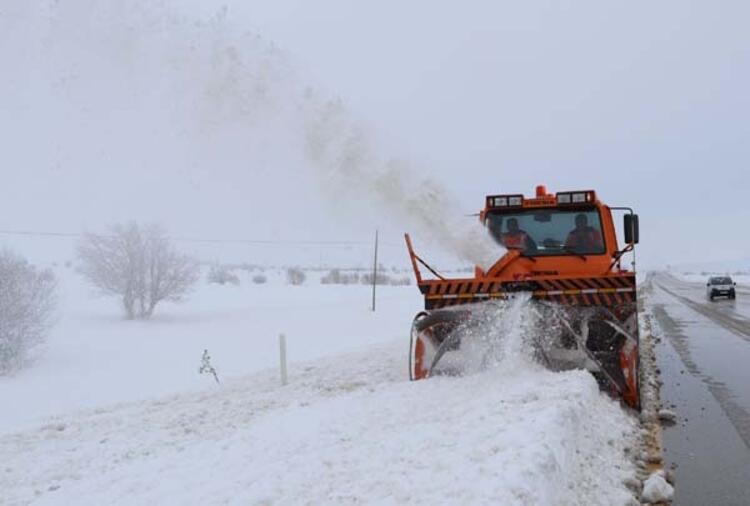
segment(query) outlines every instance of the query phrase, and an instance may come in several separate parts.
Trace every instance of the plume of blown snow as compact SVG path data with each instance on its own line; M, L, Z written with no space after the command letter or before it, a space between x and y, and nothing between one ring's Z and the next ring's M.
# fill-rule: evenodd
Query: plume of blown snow
M335 100L320 100L308 95L305 110L305 137L307 156L317 170L324 186L339 195L353 194L358 196L365 195L423 235L440 244L460 258L487 269L504 253L504 249L491 239L478 220L467 221L463 212L447 190L434 179L420 179L408 163L395 159L379 156L369 140L363 127L355 121L341 101Z
M383 155L383 150L375 146L363 127L340 101L330 100L331 93L308 91L288 57L263 37L235 26L227 8L221 8L206 19L195 21L180 13L177 2L100 2L85 0L69 5L47 0L11 13L15 23L33 32L32 38L16 33L16 44L33 41L38 71L26 80L36 83L38 95L53 97L56 115L63 120L73 114L87 131L77 132L75 139L96 138L98 124L108 124L111 145L100 152L65 143L78 166L100 166L118 160L124 170L130 165L177 167L196 164L196 151L210 157L222 156L221 133L234 132L229 138L242 145L244 154L258 146L272 145L277 159L286 161L290 144L296 143L299 156L312 166L317 179L338 196L356 193L358 197L368 196L376 206L422 238L430 238L460 258L486 268L504 253L476 220L468 219L450 193L437 180L422 178L408 163ZM27 67L16 55L19 70ZM200 158L212 171L215 164ZM40 9L45 16L35 16ZM129 139L128 144L115 139Z

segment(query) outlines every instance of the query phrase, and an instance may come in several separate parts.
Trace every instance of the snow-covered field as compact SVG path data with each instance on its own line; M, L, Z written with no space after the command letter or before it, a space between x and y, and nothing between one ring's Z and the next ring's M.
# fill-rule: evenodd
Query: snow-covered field
M720 271L714 272L699 273L691 272L671 272L671 274L684 281L692 283L701 283L705 284L710 276L718 276L729 275L739 286L750 287L750 274L733 274L732 272Z
M0 413L0 487L2 504L313 504L332 503L573 504L627 504L632 496L624 482L636 476L633 462L635 419L600 391L588 372L552 373L524 361L508 361L491 370L463 377L443 377L421 382L408 382L407 328L422 299L415 287L380 287L377 313L369 311L369 288L361 286L320 285L312 275L304 286L287 286L279 275L258 286L243 278L240 287L202 285L186 304L165 306L153 323L123 322L113 301L93 298L75 274L61 267L61 315L44 352L30 368L0 380L1 405L13 407ZM290 383L281 387L277 371L279 331L289 335ZM223 383L197 373L203 348L208 348Z
M142 399L209 387L214 379L197 374L204 348L208 350L221 380L279 366L279 332L287 335L289 361L306 360L349 350L361 349L383 341L404 340L412 317L420 309L420 295L415 287L378 286L378 312L371 312L371 288L367 286L320 285L317 273L309 273L307 282L300 286L286 285L284 272L267 271L268 283L259 285L252 283L250 274L240 272L240 286L209 284L201 280L195 293L183 304L164 304L150 322L125 321L117 301L111 298L102 298L71 269L58 266L59 298L58 323L53 329L44 349L40 350L33 365L10 377L0 378L0 400L17 408L0 414L0 430L16 428L25 423L38 423L41 416L108 403Z

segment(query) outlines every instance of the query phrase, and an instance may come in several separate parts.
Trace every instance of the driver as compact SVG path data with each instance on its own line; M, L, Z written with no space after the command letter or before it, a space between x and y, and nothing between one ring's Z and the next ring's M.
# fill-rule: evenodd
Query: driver
M575 228L569 233L565 242L565 248L580 253L590 253L602 250L603 244L602 237L600 232L594 228L588 225L588 219L586 214L581 213L576 216L575 221Z
M507 232L501 235L502 242L505 247L509 249L519 249L523 251L531 251L536 250L537 246L533 239L523 230L519 228L518 222L516 218L509 218L507 221Z

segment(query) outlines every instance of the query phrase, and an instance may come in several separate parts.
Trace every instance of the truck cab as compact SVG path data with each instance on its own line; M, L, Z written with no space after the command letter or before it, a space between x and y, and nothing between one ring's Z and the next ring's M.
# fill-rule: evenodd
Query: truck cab
M508 250L508 254L489 269L486 275L522 278L532 278L538 275L602 275L612 272L622 272L618 261L624 251L620 249L610 207L598 200L595 192L591 190L548 194L544 186L538 186L535 197L525 197L521 195L487 195L485 206L479 217L493 239ZM637 215L626 215L625 242L629 251L638 240Z

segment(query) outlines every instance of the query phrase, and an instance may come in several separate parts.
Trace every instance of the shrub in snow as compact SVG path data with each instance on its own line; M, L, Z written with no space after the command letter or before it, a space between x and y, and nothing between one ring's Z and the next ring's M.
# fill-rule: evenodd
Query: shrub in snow
M357 283L359 280L359 276L357 272L348 274L343 273L338 269L333 269L325 275L321 277L321 284L343 284L345 285Z
M411 278L407 276L403 277L394 277L389 275L384 272L379 271L377 275L377 285L406 286L411 285ZM371 285L373 281L373 277L372 273L362 275L361 280L362 284Z
M29 351L36 345L42 342L51 323L55 302L55 278L50 270L39 271L29 264L23 258L3 250L0 254L0 374L5 374L21 367Z
M104 293L120 297L127 319L141 318L146 319L151 317L158 303L164 300L179 301L191 290L198 278L199 270L196 262L175 250L162 228L155 225L142 227L135 223L113 226L110 235L99 235L87 234L77 247L81 266L80 271L90 282Z
M222 285L227 284L240 285L240 278L234 273L230 267L216 264L211 266L207 278L208 282Z
M407 276L408 277L394 277L390 278L390 282L389 284L393 286L407 286L411 284L411 278Z
M286 272L287 282L292 285L300 285L304 283L306 279L306 275L302 269L295 267L291 268L288 268Z
M386 273L378 272L377 276L377 280L376 285L386 285L391 284L391 279ZM361 283L365 285L373 285L373 273L365 273L360 278Z
M337 269L333 269L327 274L321 277L321 284L340 284L341 275L340 271Z
M266 276L262 274L258 274L258 275L253 276L252 281L256 284L263 284L267 282L267 278Z

